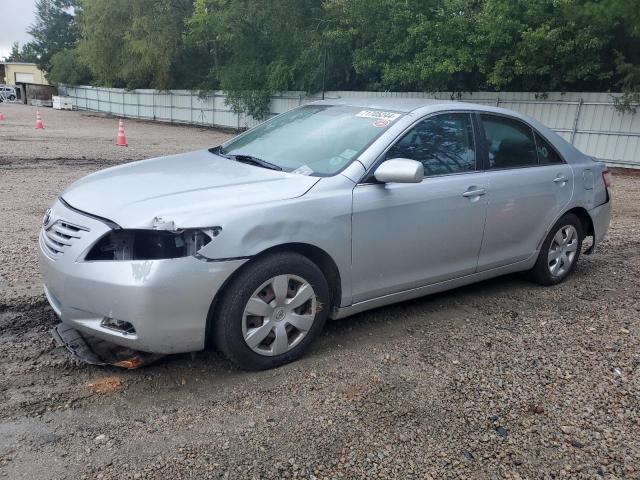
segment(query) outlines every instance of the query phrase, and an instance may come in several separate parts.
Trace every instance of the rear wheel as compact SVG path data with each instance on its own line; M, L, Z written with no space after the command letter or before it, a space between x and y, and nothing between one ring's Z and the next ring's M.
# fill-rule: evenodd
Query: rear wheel
M226 288L216 313L214 336L216 347L232 361L242 368L250 370L258 370L272 368L295 360L303 354L307 347L321 332L328 315L329 301L329 288L321 270L306 257L293 253L277 253L256 260L237 276Z
M553 226L542 245L535 267L529 273L533 280L543 285L555 285L566 279L574 269L578 261L581 252L584 235L583 226L579 218L570 213L565 215Z
M8 97L10 101L14 101L16 98L16 96L12 94L13 95L11 95Z

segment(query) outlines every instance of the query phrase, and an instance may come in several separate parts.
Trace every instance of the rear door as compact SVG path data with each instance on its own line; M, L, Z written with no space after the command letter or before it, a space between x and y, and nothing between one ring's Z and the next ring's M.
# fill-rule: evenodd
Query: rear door
M535 253L549 226L561 213L570 200L573 188L573 172L549 142L527 124L512 117L490 114L480 114L479 118L485 142L483 150L488 177L488 202L486 226L478 264L478 271L486 270L525 260Z
M474 273L476 269L486 212L486 173L477 169L474 135L474 124L471 113L440 113L420 121L389 149L380 161L395 158L408 158L424 163L425 177L422 182L414 184L378 183L372 178L356 186L353 193L352 241L353 275L353 301L358 302Z

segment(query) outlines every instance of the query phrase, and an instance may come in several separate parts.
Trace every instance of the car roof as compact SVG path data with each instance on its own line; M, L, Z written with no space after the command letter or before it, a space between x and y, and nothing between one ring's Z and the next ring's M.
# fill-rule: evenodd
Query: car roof
M530 123L535 122L533 119L519 112L489 105L457 101L453 100L443 99L408 98L404 97L386 97L365 96L361 97L337 98L317 101L312 103L318 105L341 105L378 110L387 110L401 112L406 114L417 111L420 115L434 112L448 110L453 110L476 111L483 113L495 113L515 117Z
M313 104L328 105L342 105L351 106L374 109L392 110L407 113L425 107L443 104L455 104L460 108L460 102L456 102L449 100L428 99L420 98L386 97L364 96L366 97L330 98L313 102Z

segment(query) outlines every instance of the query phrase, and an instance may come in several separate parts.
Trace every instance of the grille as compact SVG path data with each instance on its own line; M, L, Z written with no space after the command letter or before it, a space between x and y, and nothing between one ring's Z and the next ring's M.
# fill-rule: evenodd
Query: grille
M48 227L43 229L41 237L44 250L54 259L62 255L67 249L73 245L74 241L80 238L83 232L88 231L85 227L76 226L62 220L58 220Z

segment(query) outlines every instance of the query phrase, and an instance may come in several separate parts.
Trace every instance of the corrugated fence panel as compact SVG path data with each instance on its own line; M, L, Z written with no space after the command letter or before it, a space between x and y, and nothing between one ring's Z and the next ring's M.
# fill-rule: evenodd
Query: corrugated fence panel
M184 90L180 90L177 99L176 105L179 109L179 117L181 122L190 124L193 123L193 101L194 97L190 91Z
M155 91L151 90L137 90L136 92L137 110L136 117L144 119L155 119L154 110L154 105Z
M569 132L557 132L559 136L560 136L565 140L569 142L571 141L571 133Z
M199 125L215 125L214 104L214 96L202 96L192 95L192 123Z
M324 94L325 99L376 97L409 98L433 98L447 100L457 100L512 109L533 117L549 127L586 154L603 159L612 164L640 168L640 114L622 114L614 108L614 94L594 92L550 92L543 94L532 92L373 92L331 91ZM226 102L226 95L220 91L206 93L184 90L162 91L143 89L131 91L84 86L60 86L61 94L72 97L76 109L95 111L124 117L147 119L169 122L239 129L255 126L260 122L246 115L234 112ZM301 105L321 99L321 95L292 91L273 96L270 107L271 117Z
M128 117L135 117L139 116L138 95L134 92L125 91L123 94L123 116Z

